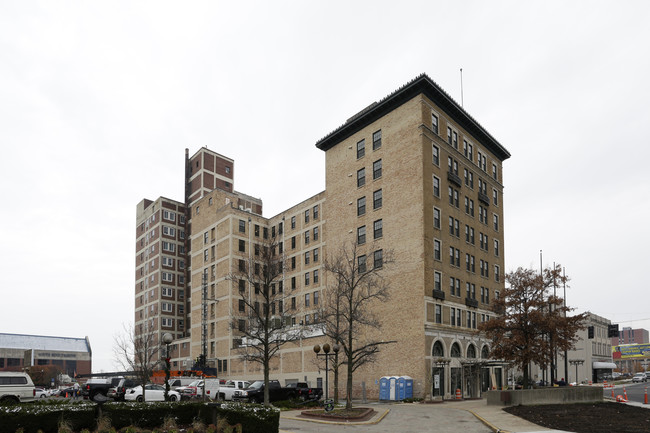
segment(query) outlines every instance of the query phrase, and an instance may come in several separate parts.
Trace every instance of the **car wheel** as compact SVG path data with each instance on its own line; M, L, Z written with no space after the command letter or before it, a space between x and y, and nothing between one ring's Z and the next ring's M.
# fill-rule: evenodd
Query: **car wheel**
M225 393L218 393L218 400L225 400Z
M136 399L137 402L143 402L144 400L143 396L138 396Z
M174 395L170 395L169 398L170 401L175 402L177 399L178 398Z

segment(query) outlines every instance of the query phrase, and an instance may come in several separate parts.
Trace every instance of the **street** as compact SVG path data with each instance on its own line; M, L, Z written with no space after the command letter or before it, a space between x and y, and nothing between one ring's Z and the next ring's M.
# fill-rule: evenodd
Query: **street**
M392 404L370 403L364 406L371 407L381 414L389 408L390 412L379 423L372 425L347 425L325 424L314 422L281 418L280 423L280 431L286 433L358 432L393 433L397 431L404 433L435 432L440 433L457 433L461 431L465 433L491 433L490 429L480 422L476 417L466 410L449 408L449 405L439 404Z
M624 385L617 385L613 390L614 397L620 395L624 395L624 388L626 394L629 401L640 403L644 403L644 396L646 387L650 384L650 382L632 383L631 382ZM612 388L603 388L603 396L611 398L612 394Z

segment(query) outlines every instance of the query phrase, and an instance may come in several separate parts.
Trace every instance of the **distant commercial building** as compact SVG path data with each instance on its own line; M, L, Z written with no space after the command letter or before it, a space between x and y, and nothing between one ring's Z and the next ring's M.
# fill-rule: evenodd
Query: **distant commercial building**
M255 250L269 236L278 240L286 271L275 289L284 295L281 301L267 308L293 316L281 326L303 327L305 338L282 349L272 365L272 378L287 382L301 380L322 386L325 372L316 364L312 346L328 342L318 330L318 312L328 287L328 276L324 273L323 261L344 246L357 245L360 267L383 267L383 253L391 251L397 262L381 272L391 288L390 301L376 304L374 310L382 322L381 338L395 343L383 347L375 362L355 372L354 395L361 395L364 383L368 398L379 396L378 380L384 376L411 376L415 397L451 397L458 388L465 397L478 397L482 391L504 384L504 365L488 358L489 342L475 331L480 323L496 316L492 304L504 288L504 228L503 163L511 154L484 128L431 79L424 74L348 119L345 123L316 143L326 159L326 189L269 218L262 217L262 201L233 190L234 161L202 147L191 159L186 151L185 198L181 203L166 199L144 200L138 205L136 247L135 332L173 333L172 351L173 368L184 368L203 353L222 378L261 378L259 366L242 362L238 349L243 342L236 321L246 313L240 294L254 292L244 280L234 281L228 275L256 256Z
M641 371L647 371L650 364L648 360L650 357L650 347L649 334L648 330L642 328L634 329L630 327L626 327L619 331L618 337L611 338L612 351L613 357L619 371L623 373L635 373Z
M92 370L92 351L88 337L78 338L0 333L0 371L20 371L27 367L50 366L55 366L63 373L72 377L76 374L90 374Z

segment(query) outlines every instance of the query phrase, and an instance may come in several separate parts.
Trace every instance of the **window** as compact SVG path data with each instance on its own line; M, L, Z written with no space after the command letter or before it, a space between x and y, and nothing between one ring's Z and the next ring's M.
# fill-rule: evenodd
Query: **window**
M304 232L304 240L305 244L309 244L310 240L310 232L309 230Z
M305 286L308 286L310 283L310 276L309 272L305 273L304 276Z
M257 237L261 236L260 235L260 226L257 224L255 224L254 227L254 235Z
M204 251L204 261L208 261L209 257L209 250L207 249L205 250Z
M296 277L294 277L296 276L292 277L291 282L291 289L294 290L295 290L297 286L296 285Z
M296 238L294 235L291 239L291 248L294 249L296 248Z
M245 332L245 327L246 323L245 319L239 319L238 322L238 330L241 332Z
M246 265L245 260L241 259L239 259L238 264L238 268L240 272L246 272Z
M358 273L362 274L366 272L367 271L366 264L366 256L364 255L360 255L362 256L358 256L357 261L357 267Z
M314 227L313 232L313 240L316 241L318 240L319 236L319 229L318 227Z
M296 299L297 298L293 297L291 299L291 309L295 310L296 308Z
M459 220L452 217L449 217L449 227L450 235L457 237L459 237Z
M450 309L450 324L453 326L455 326L456 322L456 308L452 307Z
M245 227L246 229L245 221L243 220L239 220L239 232L241 233L245 233Z
M464 169L464 177L465 185L473 189L474 184L473 181L473 172L470 171L466 169Z
M500 281L500 267L497 265L494 266L494 271L495 281L498 282Z
M439 120L437 115L432 113L432 129L435 134L439 134Z
M451 187L448 187L449 203L451 205L456 207L457 209L459 206L459 194L457 190Z
M494 229L495 231L499 231L499 218L497 214L493 214L493 223Z
M295 229L296 225L296 218L297 217L293 216L291 218L291 229Z
M361 187L365 185L365 168L362 168L357 171L357 187Z
M440 261L441 259L441 242L438 240L434 240L434 259Z
M315 306L319 304L319 292L314 292L313 295L313 302L314 306ZM316 280L315 281L316 283Z
M494 254L497 258L499 255L499 242L496 238L494 241Z
M492 175L495 180L498 180L498 174L497 165L493 163L492 166Z
M304 261L306 265L310 263L310 252L305 252L304 255Z
M175 221L176 217L176 215L174 212L166 211L168 210L163 210L163 219L170 221Z
M366 240L366 229L365 225L360 227L359 227L357 231L357 244L360 245L365 244Z
M493 189L493 204L496 206L498 206L498 191L495 189Z
M238 303L238 308L239 312L245 312L245 301L242 299L240 299Z
M163 251L174 252L175 250L175 244L168 242L163 241L162 243L162 247Z
M166 226L163 226L163 230L162 230L164 235L173 236L171 237L175 236L175 228Z
M313 250L313 260L314 262L318 262L319 258L319 249L317 248Z
M313 273L313 280L314 284L317 284L319 281L319 272L318 270L314 270ZM315 303L316 305L316 302Z
M434 272L434 290L440 291L441 289L441 276L440 272L436 272L438 271Z
M434 144L433 146L432 144L433 163L437 166L439 166L440 152L438 147Z
M378 250L373 253L374 259L373 264L374 268L379 269L377 268L382 268L383 264L383 250Z
M442 309L441 305L436 304L435 307L435 322L438 323L442 323Z
M452 144L452 131L451 127L448 126L447 129L447 140L450 145Z
M291 258L291 268L292 270L296 268L296 257L294 256L292 257Z
M245 252L245 241L240 239L239 242L239 251L241 252ZM207 254L207 249L206 252Z
M173 327L173 319L167 318L162 318L162 327L169 328Z
M309 222L310 216L310 212L309 210L305 210L304 215L304 222L307 223Z
M315 220L317 220L319 216L319 206L317 205L312 208L313 218Z
M172 312L173 310L173 305L172 303L164 302L162 304L162 311L165 312Z
M453 138L452 143L451 143L456 150L458 149L458 135L456 131L453 131Z
M169 282L173 282L174 279L173 278L174 274L167 272L162 272L162 281Z
M378 149L381 148L382 144L382 134L381 130L379 130L373 133L373 151Z
M448 171L453 174L458 175L458 162L454 159L450 157L448 157Z
M439 229L440 229L440 224L441 214L440 209L434 207L433 210L433 222L434 228Z
M306 295L305 293L305 298L304 303L305 307L309 307L310 305L310 295L308 292Z
M380 159L373 163L373 180L375 180L381 178L382 174L382 160Z
M378 209L382 207L382 191L380 188L379 190L373 192L373 209Z
M366 208L366 198L365 196L360 198L357 201L357 216L360 216L365 214Z
M383 224L381 219L380 219L374 222L374 231L373 229L374 235L374 239L382 238L383 234Z
M436 197L440 197L440 179L436 176L434 174L433 179L433 195Z
M358 159L362 158L365 154L365 138L357 143L357 159Z

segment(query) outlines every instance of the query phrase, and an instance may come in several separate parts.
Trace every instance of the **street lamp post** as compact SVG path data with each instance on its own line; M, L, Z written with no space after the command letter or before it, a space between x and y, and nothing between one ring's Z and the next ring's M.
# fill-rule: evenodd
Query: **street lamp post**
M576 359L574 360L569 360L569 362L571 365L575 365L576 371L576 384L578 384L578 366L583 364L584 362L584 360L580 360ZM568 377L567 378L568 380Z
M162 342L166 345L165 364L165 388L164 397L165 401L169 401L169 392L170 388L169 384L170 372L170 365L169 346L173 340L173 336L169 333L165 333L162 337Z
M317 357L321 356L325 357L326 366L325 367L325 376L326 381L325 388L325 400L328 401L328 363L329 357L337 355L340 349L339 345L335 343L333 349L334 353L330 353L330 345L327 343L325 343L322 348L324 353L320 354L321 347L318 345L314 345L313 349Z

